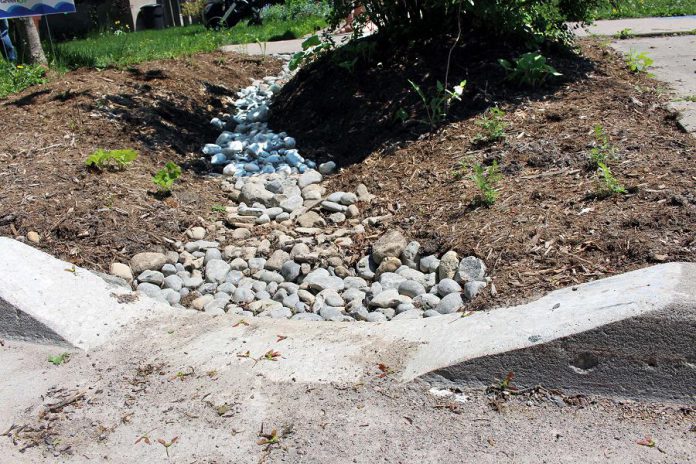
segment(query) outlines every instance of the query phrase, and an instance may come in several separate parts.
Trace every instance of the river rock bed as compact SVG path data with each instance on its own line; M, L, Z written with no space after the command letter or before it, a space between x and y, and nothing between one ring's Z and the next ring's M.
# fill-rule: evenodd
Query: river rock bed
M268 126L269 106L273 96L290 75L286 65L281 76L264 78L237 93L235 116L224 115L210 122L222 131L215 143L204 145L203 152L212 165L224 165L222 176L218 177L229 202L224 211L225 219L186 231L189 241L171 243L170 251L138 253L128 263L113 263L111 273L126 280L138 291L173 306L212 313L316 321L363 321L376 322L437 316L461 311L490 283L484 262L473 256L461 258L452 250L441 256L423 255L419 242L410 241L398 230L388 230L372 244L371 251L354 260L355 249L364 250L364 236L390 217L363 217L360 207L369 205L375 198L362 183L352 192L328 192L321 182L337 168L333 161L319 166L301 156L292 137L271 131Z

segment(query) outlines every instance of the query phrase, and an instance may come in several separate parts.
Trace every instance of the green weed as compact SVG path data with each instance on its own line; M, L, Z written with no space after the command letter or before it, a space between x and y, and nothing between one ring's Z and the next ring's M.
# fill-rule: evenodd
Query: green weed
M505 129L507 125L503 119L506 113L498 107L489 108L489 109L474 123L482 129L482 132L477 133L473 141L477 144L483 144L492 143L505 138Z
M70 357L70 353L65 352L58 355L48 357L48 362L56 366L62 365L68 361Z
M17 93L31 86L41 84L46 82L46 70L43 66L29 65L15 65L5 61L0 56L0 100L12 94Z
M632 30L633 29L627 28L625 28L618 32L618 33L614 34L614 38L621 40L627 39L635 37L635 35Z
M541 86L550 78L563 75L554 68L548 64L546 59L542 54L529 52L524 54L519 57L513 63L504 59L498 59L499 64L504 68L507 73L506 79L515 83L518 85L535 88Z
M182 172L180 167L176 164L172 162L168 162L163 169L157 172L155 176L152 179L155 184L159 187L161 191L166 192L170 192L173 185L176 180L180 178Z
M427 121L432 129L438 125L447 117L451 104L456 101L461 101L461 97L467 84L467 81L461 81L459 85L455 86L452 90L446 89L444 85L438 80L434 95L426 95L422 88L411 80L407 80L420 98L426 111Z
M123 169L129 165L138 157L138 153L134 149L111 150L98 149L86 159L85 164L87 167L94 168L98 170L111 169Z
M610 19L640 17L663 16L671 16L692 15L696 14L696 3L691 0L620 0L622 1L602 2L597 9L595 16L596 19Z
M602 185L599 192L600 196L611 196L615 194L623 194L627 193L626 189L622 186L614 176L610 169L607 165L603 163L599 163L598 167L598 171L601 175Z
M630 50L629 53L625 58L627 66L630 71L634 73L646 72L649 67L654 63L654 60L648 56L647 52L639 52L635 50Z
M478 204L490 207L495 203L499 195L499 191L495 186L503 179L497 161L494 161L492 165L487 168L480 164L477 164L472 167L473 171L472 179L479 190L479 195L474 199L474 204Z
M598 124L594 126L593 133L595 139L595 143L593 147L590 151L589 166L592 169L598 169L600 164L607 164L610 160L614 158L616 151L612 144L611 144L605 131L602 125Z

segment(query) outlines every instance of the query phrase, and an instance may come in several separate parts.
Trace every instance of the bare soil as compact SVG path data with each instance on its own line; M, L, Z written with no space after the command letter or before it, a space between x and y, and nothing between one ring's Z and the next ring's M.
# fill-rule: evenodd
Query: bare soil
M321 160L332 159L345 168L330 182L334 190L349 188L363 181L379 199L366 214L394 213L392 221L383 223L384 228L398 226L423 245L426 252L458 251L462 255L475 255L487 261L498 293L476 301L484 306L515 304L555 289L662 262L696 260L696 139L681 132L663 106L670 97L662 82L628 72L622 58L596 40L581 41L582 59L558 55L551 62L564 76L553 86L532 93L509 86L496 62L502 51L468 46L453 53L450 81L469 80L464 101L456 107L449 122L430 135L425 124L398 121L390 117L401 107L414 119L425 118L419 99L405 80L426 76L432 86L443 67L448 49L376 49L379 72L357 65L352 75L328 58L302 71L283 91L274 111L275 124L297 137L307 155ZM591 131L596 124L602 124L616 152L609 164L616 178L629 192L624 195L603 196L600 176L587 163L595 139ZM498 201L490 208L477 205L478 191L471 177L471 166L480 163L488 167L497 160L503 175ZM476 124L484 108L497 105L505 111L506 138L484 146L473 141L482 129Z
M153 62L122 70L81 70L54 77L49 84L29 89L0 103L4 134L0 141L0 235L23 236L34 230L42 237L38 247L62 259L94 269L105 270L114 260L128 260L132 254L166 245L166 239L178 240L189 226L200 223L200 217L211 219L213 205L226 202L217 182L198 174L208 170L198 154L203 144L216 138L220 132L208 124L212 117L228 110L227 98L256 78L278 73L280 62L233 54L214 53L188 58ZM94 172L86 169L84 162L89 155L98 149L135 149L141 154L134 164L121 172ZM183 166L184 173L169 198L158 197L151 178L169 160Z

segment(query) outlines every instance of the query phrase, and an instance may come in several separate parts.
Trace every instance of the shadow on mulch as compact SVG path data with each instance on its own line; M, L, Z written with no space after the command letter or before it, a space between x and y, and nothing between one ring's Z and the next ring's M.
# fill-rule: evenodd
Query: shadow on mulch
M377 150L417 139L430 131L423 103L410 84L409 80L420 86L428 96L433 95L438 81L444 83L449 52L452 48L448 81L450 89L463 80L467 81L466 91L461 102L454 103L448 119L454 121L473 118L492 106L553 98L557 91L572 82L585 79L595 68L591 61L567 51L546 52L551 64L564 75L538 90L518 89L505 82L505 73L497 60L501 58L511 60L525 51L519 45L472 36L462 38L453 50L453 39L393 44L386 43L376 35L358 41L354 52L339 49L300 70L297 76L282 89L273 106L271 127L279 127L301 140L303 153L309 158L322 162L332 160L343 167L360 162Z

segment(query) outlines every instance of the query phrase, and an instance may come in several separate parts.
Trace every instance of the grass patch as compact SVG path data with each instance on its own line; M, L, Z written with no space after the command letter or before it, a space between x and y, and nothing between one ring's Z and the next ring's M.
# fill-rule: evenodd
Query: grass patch
M46 69L40 66L28 65L14 65L0 58L0 100L11 94L19 92L28 87L46 82Z
M83 67L103 68L128 66L148 61L181 57L203 52L211 52L223 45L262 42L298 38L326 26L325 18L319 17L307 17L289 21L278 21L270 20L261 25L255 26L240 24L232 28L219 31L206 30L202 25L144 31L115 33L104 33L91 38L68 41L55 45L55 55L49 59L58 70L68 70ZM50 46L45 46L46 52L51 52Z
M607 19L628 18L658 16L658 17L671 16L696 15L696 1L692 0L620 0L614 5L609 4L598 9L596 19Z

